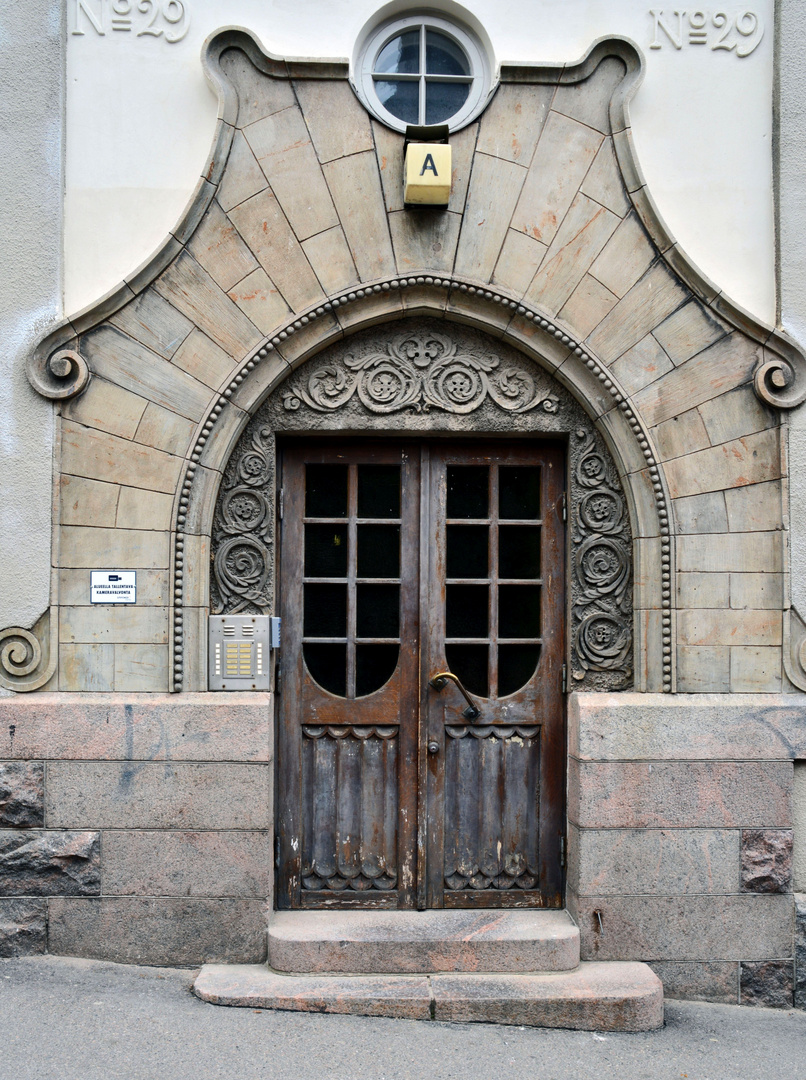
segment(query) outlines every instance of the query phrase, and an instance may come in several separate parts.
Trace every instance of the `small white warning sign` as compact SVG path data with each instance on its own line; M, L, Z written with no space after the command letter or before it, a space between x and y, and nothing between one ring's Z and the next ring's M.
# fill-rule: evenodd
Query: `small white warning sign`
M136 604L136 571L91 571L91 604Z

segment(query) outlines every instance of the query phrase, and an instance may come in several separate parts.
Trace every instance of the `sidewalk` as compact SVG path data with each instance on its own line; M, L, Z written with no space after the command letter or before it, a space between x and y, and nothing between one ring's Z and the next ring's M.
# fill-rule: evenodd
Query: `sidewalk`
M205 1004L188 993L193 972L117 965L69 958L43 957L0 961L0 1080L347 1080L591 1080L802 1080L806 1075L806 1013L667 1001L665 1029L651 1034L609 1035L485 1025L460 1025L224 1008Z

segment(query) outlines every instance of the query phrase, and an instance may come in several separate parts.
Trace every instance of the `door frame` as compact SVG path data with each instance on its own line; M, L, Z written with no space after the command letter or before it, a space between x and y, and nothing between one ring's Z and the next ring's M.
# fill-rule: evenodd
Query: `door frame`
M415 687L410 699L418 712L414 722L416 751L413 762L400 764L399 782L402 788L407 773L414 773L414 864L409 875L402 855L405 850L405 835L398 836L399 885L393 910L403 907L434 908L431 877L442 869L432 867L428 874L428 830L430 793L427 763L429 655L422 645L429 631L421 632L423 613L428 611L431 586L429 537L422 523L431 517L431 448L457 446L483 455L483 447L505 444L521 449L539 443L549 443L562 454L561 488L564 494L568 490L570 461L566 437L562 433L516 437L511 433L466 432L454 437L440 433L405 432L380 436L371 432L341 435L328 431L304 436L307 445L314 441L318 449L344 449L353 457L364 447L391 447L416 450L419 459L418 558L419 601L417 625L419 689ZM570 555L571 529L565 526L564 497L562 526L563 594L560 600L563 670L557 720L560 768L554 784L546 829L541 819L541 872L544 866L544 839L552 827L557 834L551 855L552 869L545 876L547 890L511 893L498 890L496 907L563 907L565 885L565 846L567 794L567 705L565 675L569 644L571 592L567 570ZM282 696L289 693L289 677L285 670L275 698L275 907L292 908L291 894L298 886L293 874L284 873L279 825L283 817L301 812L301 797L293 807L279 805L282 784L279 772L294 755L283 743L288 734L281 722ZM303 443L299 434L282 433L276 456L277 506L283 519L299 497L302 489L286 493L284 447ZM316 906L359 909L389 908L382 894L359 893L347 898L341 892L337 901ZM285 611L288 598L283 596L283 521L279 522L275 562L277 570L277 610ZM489 906L479 893L479 902L452 906ZM299 614L302 609L301 592L295 599ZM300 837L300 824L292 820ZM550 887L551 895L541 897Z

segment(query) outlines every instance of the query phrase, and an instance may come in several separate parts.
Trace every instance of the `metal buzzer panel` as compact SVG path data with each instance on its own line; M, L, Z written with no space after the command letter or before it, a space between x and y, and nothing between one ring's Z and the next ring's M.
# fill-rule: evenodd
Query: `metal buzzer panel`
M241 615L209 616L209 637L208 684L210 690L268 690L270 686L270 616Z

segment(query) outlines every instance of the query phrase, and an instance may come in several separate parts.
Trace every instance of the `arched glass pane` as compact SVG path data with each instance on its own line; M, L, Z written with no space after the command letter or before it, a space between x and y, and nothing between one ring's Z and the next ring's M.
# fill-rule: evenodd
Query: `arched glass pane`
M427 125L438 124L449 119L459 111L467 99L470 89L470 83L455 83L433 82L426 81L426 98L425 121Z
M536 644L533 645L500 645L498 649L498 697L503 697L516 692L528 683L535 671L540 654L541 646Z
M303 643L303 655L306 666L310 675L319 686L333 694L342 697L346 697L346 644L333 644Z
M380 52L374 66L374 72L381 74L418 74L420 70L420 29L418 28L400 34L389 41Z
M488 673L488 646L479 644L447 644L445 648L446 658L450 672L457 675L469 692L478 696L486 698L489 692Z
M372 644L358 643L356 647L356 697L366 696L378 690L385 685L394 673L398 662L399 646L395 644Z
M429 29L426 33L426 70L427 74L467 76L471 74L469 61L464 51L458 43L440 32Z

